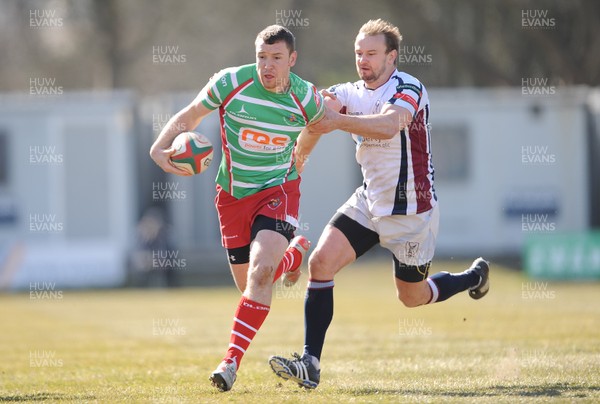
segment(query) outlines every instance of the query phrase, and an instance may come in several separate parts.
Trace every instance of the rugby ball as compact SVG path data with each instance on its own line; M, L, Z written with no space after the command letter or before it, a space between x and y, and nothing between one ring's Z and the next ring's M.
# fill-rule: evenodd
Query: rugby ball
M213 145L207 137L199 133L193 132L183 132L174 139L172 145L175 151L171 156L171 160L175 166L186 171L191 174L199 174L205 171L211 164L213 157Z

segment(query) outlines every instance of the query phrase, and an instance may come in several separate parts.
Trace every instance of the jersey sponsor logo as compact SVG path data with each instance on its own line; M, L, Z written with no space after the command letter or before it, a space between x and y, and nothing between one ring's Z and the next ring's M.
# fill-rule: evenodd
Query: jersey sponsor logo
M415 92L417 94L421 94L421 90L417 86L412 84L404 83L405 84L400 84L396 86L396 89L398 93L402 92L404 90L411 90Z
M251 128L240 128L239 143L244 150L268 153L273 153L282 152L291 140L288 135L270 133Z
M370 148L371 147L375 147L387 149L387 148L391 148L392 145L390 140L381 139L363 138L361 137L360 147Z

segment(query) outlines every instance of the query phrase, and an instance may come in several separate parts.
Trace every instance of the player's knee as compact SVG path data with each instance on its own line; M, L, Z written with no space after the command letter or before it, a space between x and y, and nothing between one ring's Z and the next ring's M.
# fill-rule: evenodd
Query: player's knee
M309 275L312 277L320 276L323 268L322 261L320 253L319 253L315 250L309 257L308 263L309 271Z
M332 279L335 274L335 269L331 263L330 263L326 253L321 250L316 250L310 255L308 263L309 269L309 273L310 277L320 279Z
M249 285L252 285L254 287L261 287L272 284L273 275L276 268L272 266L268 265L258 265L249 269Z

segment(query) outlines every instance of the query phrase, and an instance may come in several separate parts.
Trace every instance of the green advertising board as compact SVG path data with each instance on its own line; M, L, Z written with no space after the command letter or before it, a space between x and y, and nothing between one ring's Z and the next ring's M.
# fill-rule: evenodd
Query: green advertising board
M563 280L600 280L600 232L588 232L586 233L560 234L545 234L533 235L525 242L524 261L526 273L533 278Z

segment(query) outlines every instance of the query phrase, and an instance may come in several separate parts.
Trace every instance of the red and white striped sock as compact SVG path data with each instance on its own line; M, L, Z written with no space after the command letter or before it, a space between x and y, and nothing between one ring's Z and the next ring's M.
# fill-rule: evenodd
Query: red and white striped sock
M289 272L290 270L294 270L301 264L302 258L302 254L298 249L294 248L288 248L285 252L283 257L281 261L278 266L274 276L273 283L274 283L281 277L283 273Z
M229 347L224 360L230 362L236 362L238 370L241 361L252 340L268 315L270 307L253 301L242 296L235 313L233 325L231 333Z

